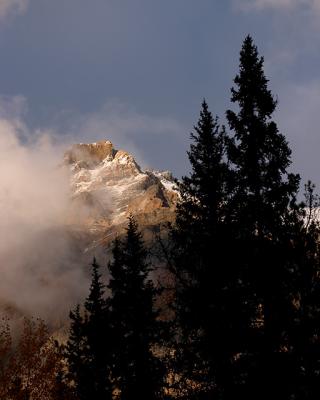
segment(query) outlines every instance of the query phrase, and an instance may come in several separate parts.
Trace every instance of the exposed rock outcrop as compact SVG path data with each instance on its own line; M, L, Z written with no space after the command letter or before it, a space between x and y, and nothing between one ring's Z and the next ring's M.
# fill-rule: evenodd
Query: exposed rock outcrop
M91 236L91 243L88 248L93 249L102 244L106 244L126 227L128 214L133 214L147 237L162 224L173 220L175 207L178 195L172 175L168 172L143 171L137 163L132 155L122 150L116 150L110 141L101 141L97 143L75 145L66 152L64 159L71 172L71 185L73 200L73 206L70 212L70 224L76 226L85 225Z

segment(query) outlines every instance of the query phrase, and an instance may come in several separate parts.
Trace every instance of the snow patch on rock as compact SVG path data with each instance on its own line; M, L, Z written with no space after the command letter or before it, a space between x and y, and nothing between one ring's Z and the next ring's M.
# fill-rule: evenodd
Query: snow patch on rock
M121 226L126 226L128 214L133 214L141 226L155 226L173 220L176 203L179 196L175 181L170 172L166 171L142 170L132 155L123 150L116 150L109 140L86 144L82 143L75 145L65 153L64 161L66 166L70 169L72 195L74 200L74 204L86 210L86 223L91 231L104 232L105 237L110 236L110 229L115 230Z

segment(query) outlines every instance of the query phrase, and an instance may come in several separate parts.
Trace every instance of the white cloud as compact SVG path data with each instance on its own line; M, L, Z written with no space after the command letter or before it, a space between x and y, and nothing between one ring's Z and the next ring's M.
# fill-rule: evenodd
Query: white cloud
M29 2L29 0L0 0L0 18L2 19L8 16L9 15L16 14L20 14L25 12L28 6Z
M70 207L69 171L60 167L65 144L56 144L55 138L49 133L29 130L22 117L27 104L23 97L0 97L0 238L0 310L5 305L23 312L46 318L55 324L59 318L65 318L69 310L87 291L88 283L83 269L78 261L70 236L67 232L67 219Z

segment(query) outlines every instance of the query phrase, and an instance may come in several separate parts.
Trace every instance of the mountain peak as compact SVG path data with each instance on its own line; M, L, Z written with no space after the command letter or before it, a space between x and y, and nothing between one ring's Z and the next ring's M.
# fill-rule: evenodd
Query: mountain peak
M126 225L128 215L134 214L141 226L145 228L157 227L162 223L173 220L176 203L178 196L173 178L169 172L162 172L150 170L144 171L136 162L133 155L123 150L116 150L110 141L106 140L87 144L82 143L73 145L65 154L65 164L70 167L72 196L76 204L84 209L88 218L86 218L90 231L103 236L111 231L117 231ZM79 214L75 207L75 215Z
M107 140L103 140L98 142L86 144L82 143L73 145L65 154L65 161L70 164L78 162L83 162L91 164L96 164L106 159L111 160L115 157L116 151L111 142Z

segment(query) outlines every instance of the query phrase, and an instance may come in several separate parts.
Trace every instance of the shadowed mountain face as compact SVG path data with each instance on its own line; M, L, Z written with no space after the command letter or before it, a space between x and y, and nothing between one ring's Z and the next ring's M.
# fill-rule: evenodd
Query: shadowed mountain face
M137 163L132 155L122 150L116 150L110 141L102 141L97 143L75 145L66 152L64 160L71 172L71 187L73 200L68 222L81 230L86 229L91 237L88 249L93 250L101 244L108 244L117 234L122 232L127 223L127 218L130 214L134 215L145 234L146 238L154 231L158 230L161 225L173 220L176 202L178 197L173 178L169 172L161 172L148 170L143 171Z

